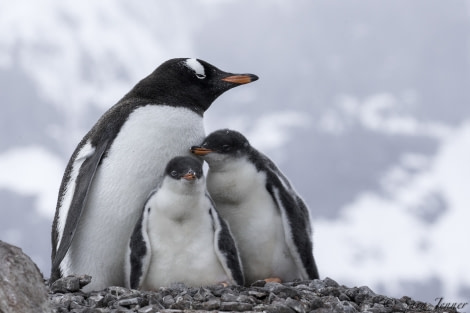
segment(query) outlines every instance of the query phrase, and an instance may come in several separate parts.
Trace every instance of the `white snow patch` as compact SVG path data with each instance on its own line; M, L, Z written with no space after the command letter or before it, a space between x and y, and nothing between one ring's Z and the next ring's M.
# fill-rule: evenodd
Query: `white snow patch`
M363 192L351 203L342 208L342 212L338 220L315 220L315 250L322 276L335 277L346 284L357 285L384 286L390 295L401 297L403 292L402 283L406 281L424 281L435 278L442 279L445 297L454 301L466 301L459 292L460 287L470 287L470 272L467 267L470 262L470 252L467 248L470 235L470 194L468 190L468 178L470 174L470 120L467 123L456 129L443 140L437 154L431 158L415 155L405 155L400 164L392 167L382 180L389 182L384 187L383 193ZM421 206L425 210L432 210L429 201L429 197L438 193L444 200L444 206L434 222L427 222L415 214L417 207Z
M247 134L253 146L262 151L265 150L272 150L284 146L290 139L289 129L299 127L307 127L309 120L308 115L293 111L281 111L264 115L258 118L251 129L249 130Z
M401 98L388 93L379 93L366 98L362 101L352 96L344 96L340 97L338 103L328 110L326 110L320 118L318 124L320 130L326 132L338 135L343 133L352 127L359 126L372 131L389 135L416 136L430 137L438 139L445 137L451 132L451 128L444 124L432 121L420 121L410 114L404 108L409 107L410 99L409 93L405 93Z
M45 217L52 219L54 212L60 183L64 168L64 163L60 158L42 147L38 146L27 146L25 147L19 147L8 150L0 155L0 188L9 190L22 195L36 197L36 208L38 212Z

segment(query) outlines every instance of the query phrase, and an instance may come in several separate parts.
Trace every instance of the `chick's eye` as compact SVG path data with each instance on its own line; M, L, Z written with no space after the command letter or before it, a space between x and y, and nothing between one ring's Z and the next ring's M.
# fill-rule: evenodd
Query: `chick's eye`
M230 151L231 148L230 145L223 145L222 148L223 151Z
M177 175L177 171L174 170L170 173L172 177L176 177Z

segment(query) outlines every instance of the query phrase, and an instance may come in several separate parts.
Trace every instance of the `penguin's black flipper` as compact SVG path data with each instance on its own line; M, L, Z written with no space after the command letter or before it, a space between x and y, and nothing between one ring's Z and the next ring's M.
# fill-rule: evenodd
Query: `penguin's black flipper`
M221 264L225 271L233 281L235 283L242 286L245 284L245 280L241 260L234 238L226 221L220 217L216 210L214 202L208 193L206 193L206 197L210 200L211 204L209 211L212 221L214 229L215 250Z
M302 270L304 276L308 279L319 279L319 275L316 263L313 254L312 233L308 208L302 199L297 193L289 181L272 161L266 156L254 148L250 157L259 171L266 173L266 188L281 213L286 243L298 268Z
M97 146L93 154L86 158L81 166L76 180L73 197L68 212L62 236L60 240L60 244L55 255L52 265L50 282L53 282L60 277L59 267L71 244L86 203L89 190L99 164L105 152L108 148L109 139L106 139Z
M300 197L295 193L287 180L272 163L270 168L265 169L268 176L266 187L272 198L276 203L281 213L286 241L292 255L299 268L303 269L309 279L319 279L319 275L315 260L312 252L313 248L309 214L308 208Z
M147 274L150 262L151 248L147 231L148 216L150 212L150 208L146 204L138 221L133 231L127 249L128 247L125 263L125 272L126 276L125 279L126 287L133 289L139 289L141 286Z

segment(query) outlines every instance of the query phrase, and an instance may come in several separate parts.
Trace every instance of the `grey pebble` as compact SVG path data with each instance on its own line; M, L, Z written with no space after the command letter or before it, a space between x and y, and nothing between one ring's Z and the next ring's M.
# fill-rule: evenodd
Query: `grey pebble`
M136 311L139 313L154 313L158 312L158 309L153 306L149 305L150 306L146 306L141 308Z
M305 305L300 302L291 298L287 298L285 302L285 304L296 312L299 313L304 313L306 312Z
M268 282L265 286L264 288L277 295L278 296L285 298L289 297L293 298L299 296L299 291L294 288L288 287L281 284L280 283Z
M250 290L249 292L248 290L248 295L253 296L258 299L260 299L264 298L268 296L268 293L265 291L254 290Z
M239 312L248 311L252 310L253 306L253 305L248 303L232 302L221 302L220 306L220 310L223 311L234 311Z
M325 296L329 296L340 297L341 293L341 292L338 288L332 287L327 287L325 288L324 288L320 291L321 295Z
M310 291L313 289L307 284L300 284L294 287L297 288L295 289L302 291L302 290L306 291Z
M57 280L52 284L50 288L51 292L55 293L59 293L76 292L91 282L91 276L88 275L76 276L71 275L71 276L64 277Z
M279 297L275 294L271 292L270 292L268 297L267 299L267 303L272 303L279 300Z
M214 296L219 297L224 293L226 292L226 288L220 285L216 285L214 286L208 286L208 288Z
M104 306L104 301L105 297L104 296L100 294L95 294L97 295L92 295L88 297L88 305L91 307L95 307L100 308Z
M54 293L62 293L79 291L80 287L79 280L77 277L69 276L67 277L61 278L57 280L52 284L50 290Z
M171 295L166 295L168 296L164 296L162 300L163 304L166 308L168 308L175 303L175 301Z
M157 293L153 293L149 295L148 295L147 299L148 301L148 305L150 305L157 309L165 309L165 307L163 304L163 297L161 294Z
M92 313L108 313L112 312L110 308L93 308L91 312Z
M353 313L358 312L358 306L355 304L348 301L343 301L342 303L344 312L347 313Z
M134 298L123 299L116 302L119 306L123 306L128 307L133 305L137 305L141 303L142 301L142 300L136 297Z
M170 304L170 309L174 309L183 310L190 309L192 302L193 299L186 293L182 294L184 295L180 295L175 298L175 303L171 305Z
M85 304L83 300L83 297L71 297L74 299L71 299L70 304L70 309L78 309L83 308Z
M264 287L266 285L266 281L262 280L258 280L254 282L251 285L251 287Z
M339 284L335 281L332 279L328 277L327 277L323 280L323 284L324 283L326 287L335 287L335 288L339 287Z
M328 313L335 312L330 309L326 308L319 308L317 309L316 309L310 312L311 313Z
M220 308L220 306L221 302L219 298L215 298L210 299L207 301L201 303L197 303L193 304L193 308L197 310L203 310L207 311L216 310Z
M124 308L117 308L116 311L111 311L114 313L114 312L117 313L134 313L134 310L132 310Z
M137 313L154 313L158 312L158 309L157 309L151 305L146 305L148 306L144 306L144 307L137 310Z
M85 310L84 313L110 313L111 311L111 309L107 308L89 308L89 311Z
M209 289L201 287L202 288L199 288L195 294L194 293L193 299L197 301L203 301L208 299L213 296L213 295Z
M339 300L342 301L350 301L350 298L344 293L340 293L338 297Z
M114 295L110 293L106 293L104 296L103 303L104 305L109 306L117 300L117 296Z
M322 280L316 279L314 281L313 279L309 285L309 287L317 290L320 290L326 287L324 282Z
M222 300L220 301L227 302L235 302L237 300L237 296L233 294L229 293L225 293L223 294L222 294L220 298Z
M237 295L236 302L253 303L252 304L259 302L254 299L254 298L247 295L240 294L238 297Z
M313 296L308 303L309 305L310 310L319 309L317 308L322 308L324 305L324 303L320 297Z
M372 298L376 295L370 288L366 286L363 286L358 288L358 291L354 297L355 298L353 298L356 303L361 303L367 301L368 301L372 302Z
M274 302L266 307L266 312L271 313L295 313L295 311L286 305L280 302Z

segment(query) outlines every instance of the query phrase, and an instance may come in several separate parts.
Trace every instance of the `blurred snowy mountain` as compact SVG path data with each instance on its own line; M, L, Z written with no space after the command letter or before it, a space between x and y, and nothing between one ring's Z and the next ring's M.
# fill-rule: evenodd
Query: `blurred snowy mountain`
M329 276L346 285L369 285L377 291L399 297L404 294L433 303L438 296L454 302L470 300L470 253L468 249L470 210L470 62L470 13L467 1L408 0L300 1L225 0L173 1L97 1L21 0L13 1L0 0L0 200L1 206L0 239L22 247L49 277L50 231L58 189L65 165L77 143L104 111L116 102L138 81L167 59L175 57L199 57L227 71L256 73L261 78L256 83L229 92L216 101L206 114L207 132L227 126L245 133L255 146L273 158L296 186L311 208L314 224L315 253L322 277Z

